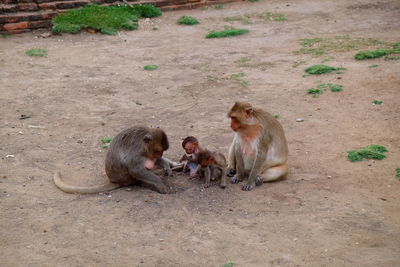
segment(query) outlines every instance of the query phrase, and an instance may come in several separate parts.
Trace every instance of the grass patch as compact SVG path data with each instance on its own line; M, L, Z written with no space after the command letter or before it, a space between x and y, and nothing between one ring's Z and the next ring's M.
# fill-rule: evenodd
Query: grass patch
M313 95L311 96L316 97L324 92L325 90L330 89L331 92L339 92L343 90L343 86L341 85L329 83L324 83L319 85L315 88L311 88L307 90L307 93Z
M78 9L68 10L65 14L61 14L53 18L52 23L53 23L52 32L57 33L65 32L68 33L76 33L85 28L91 28L99 31L104 34L114 35L121 29L130 30L134 30L138 28L138 20L142 17L154 17L161 16L161 11L157 8L149 4L129 6L131 5L101 6L95 4L91 4Z
M228 262L224 264L220 267L234 267L235 264L236 266L236 263L232 262Z
M264 20L275 21L286 21L287 19L284 14L278 13L266 12L261 13L257 14L258 17Z
M277 119L281 116L278 114L273 114L272 116L276 119Z
M394 54L400 54L400 43L395 43L392 47L391 49L387 49L381 48L375 50L365 51L361 51L357 53L356 54L354 57L356 60L364 60L378 58L385 56L388 56Z
M3 38L8 38L9 36L10 35L6 33L2 33L1 36Z
M386 60L400 60L400 56L391 55L385 56L384 60L385 59Z
M400 168L396 168L396 176L399 181L400 181Z
M221 31L211 31L204 37L207 38L222 38L234 36L245 34L249 32L249 30L245 29L241 29L231 28Z
M148 70L149 71L158 69L158 67L159 66L155 65L150 64L152 65L147 65L143 67L145 69L143 70Z
M216 5L213 7L216 9L224 9L224 6L220 4Z
M230 79L236 81L240 86L244 87L248 87L249 83L248 81L241 79L246 76L246 74L242 72L239 73L230 75Z
M25 53L27 54L25 55L38 57L43 57L47 55L47 50L42 48L35 48L33 49L27 50Z
M383 101L378 100L374 100L373 99L372 104L377 105L379 105L383 103Z
M307 90L307 93L313 95L311 96L316 97L324 92L323 91L323 90L318 88L311 88Z
M293 68L299 67L298 66L306 63L307 62L302 60L300 61L295 61L292 65Z
M189 16L182 16L178 19L177 24L184 25L195 25L200 23L196 18Z
M321 65L323 64L319 65L314 65L307 68L305 70L308 74L317 75L323 74L325 73L329 73L335 71L344 70L344 68L338 68L325 65Z
M379 66L380 65L374 64L367 67L370 68L375 68Z
M235 16L225 17L223 20L227 22L238 21L239 21L243 24L252 24L252 21L250 19L250 15L246 14L245 15Z
M106 137L102 139L101 140L102 143L101 148L105 149L109 148L111 142L113 138L114 137Z
M387 157L382 153L389 151L383 146L382 146L374 144L369 146L368 146L359 150L352 150L348 151L348 159L352 162L363 161L361 160L368 159L374 159L381 160Z
M314 57L318 57L329 53L333 53L346 52L360 49L360 48L379 45L383 45L387 46L388 44L379 40L371 38L354 38L347 36L338 36L330 38L320 38L300 39L299 44L304 48L294 51L295 54L308 54Z

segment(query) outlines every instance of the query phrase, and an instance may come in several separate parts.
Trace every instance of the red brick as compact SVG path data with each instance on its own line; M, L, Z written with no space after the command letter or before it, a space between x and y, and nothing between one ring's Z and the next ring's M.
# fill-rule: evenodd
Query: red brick
M42 3L38 4L40 10L41 9L50 9L54 10L57 9L56 3L49 2L47 3Z
M17 30L11 30L6 32L6 33L11 34L17 34L32 31L29 29L21 29Z
M206 5L206 3L204 2L196 2L198 3L193 3L191 4L191 8L195 9L196 8L201 7Z
M17 0L18 3L35 3L35 1L33 0Z
M26 21L22 21L24 22L12 23L4 24L4 28L8 31L18 30L23 29L27 29L28 27L28 22Z
M47 28L51 26L51 21L49 20L42 20L38 21L32 21L28 23L28 28L32 29L41 28Z
M18 10L18 6L15 4L4 4L6 5L1 5L0 8L0 13L2 12L6 13L13 12L17 12Z
M196 2L200 2L202 0L189 0L186 2L192 3Z
M3 3L6 4L16 4L17 2L17 0L3 0Z
M36 3L25 3L21 4L18 4L18 9L21 11L34 11L38 10L38 7Z
M184 4L180 5L172 5L166 6L161 8L161 10L165 11L180 10L188 9L190 8L190 4Z

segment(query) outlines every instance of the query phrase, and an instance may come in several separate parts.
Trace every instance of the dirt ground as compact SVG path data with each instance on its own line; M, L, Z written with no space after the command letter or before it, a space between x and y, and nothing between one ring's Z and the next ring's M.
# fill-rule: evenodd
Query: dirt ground
M161 18L143 20L138 30L121 32L115 36L87 33L40 38L41 31L0 38L1 137L0 190L0 261L2 266L220 266L229 262L242 266L398 266L400 261L400 183L395 176L395 169L400 167L400 61L379 59L364 61L353 60L356 51L328 54L321 57L292 53L300 48L299 39L306 38L343 36L373 38L392 43L400 41L400 1L351 0L333 1L304 0L272 1L263 0L255 3L245 2L224 5L224 9L210 8L163 13ZM161 126L167 133L171 144L166 156L176 161L182 153L181 140L188 135L196 135L204 146L226 153L233 136L226 114L235 100L244 100L278 115L288 138L290 174L284 181L265 184L249 192L242 191L240 185L229 184L225 191L216 186L203 190L201 182L189 182L185 176L176 175L170 180L180 188L178 194L162 195L142 187L123 188L108 193L89 195L66 194L55 187L51 179L57 169L68 179L84 183L95 183L104 179L103 162L107 150L101 148L101 139L134 125ZM370 145L379 144L388 147L387 159L349 163L346 151ZM223 21L224 17L265 11L284 13L288 21L264 21L255 18L252 25ZM328 56L331 60L325 64L347 68L343 73L303 77L305 67L320 63ZM209 30L221 29L226 25L249 29L247 35L222 39L204 39ZM307 89L326 82L341 84L345 90L335 93L328 91L315 99L305 93ZM192 27L175 25L181 15L195 16L202 23ZM25 50L44 47L49 52L45 58L25 56ZM143 65L156 64L159 70L143 71ZM383 100L383 105L371 105L373 99ZM239 64L245 56L250 64ZM21 114L31 117L21 121Z

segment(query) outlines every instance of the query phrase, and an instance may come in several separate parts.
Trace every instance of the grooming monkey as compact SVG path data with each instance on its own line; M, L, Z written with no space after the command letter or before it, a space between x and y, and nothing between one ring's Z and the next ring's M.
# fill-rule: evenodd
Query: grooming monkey
M229 167L236 169L236 175L230 179L232 183L238 183L248 176L248 181L242 188L242 190L248 191L253 189L256 185L260 185L264 182L274 181L286 176L288 172L287 157L288 159L288 148L284 132L280 123L270 114L259 108L254 108L251 104L244 102L236 102L228 113L228 117L231 119L231 128L235 133L229 152Z
M201 176L204 176L205 180L204 188L210 187L212 181L220 178L221 180L220 185L221 189L226 187L226 161L225 156L221 153L217 152L213 152L206 150L204 150L199 153L197 161L199 165L197 169Z
M160 177L153 173L154 169L158 166L163 168L168 175L171 174L171 166L175 163L163 157L163 152L169 148L169 144L167 136L163 130L156 128L152 128L137 126L123 131L113 138L106 156L105 163L105 170L110 182L102 185L90 187L74 186L68 184L62 180L59 171L54 176L54 183L63 191L70 193L96 193L134 184L142 182L153 187L160 193L175 193L176 189L172 186L167 185Z

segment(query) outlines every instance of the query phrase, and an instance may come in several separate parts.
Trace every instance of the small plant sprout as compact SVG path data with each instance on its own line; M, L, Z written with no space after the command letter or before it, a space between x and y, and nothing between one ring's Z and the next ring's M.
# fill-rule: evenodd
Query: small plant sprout
M224 264L220 267L233 267L237 264L233 262L232 262L228 262Z
M230 79L236 81L239 85L243 87L247 87L249 84L249 82L245 80L241 79L246 76L246 74L242 72L239 73L230 75Z
M286 21L287 19L284 14L278 13L265 12L257 15L258 17L267 21Z
M396 168L396 176L399 181L400 181L400 168Z
M240 35L250 32L246 29L240 29L230 28L222 31L212 31L208 33L205 37L209 39L210 38L221 38Z
M278 114L273 114L273 116L276 120L277 119L281 116Z
M216 9L224 9L224 6L220 4L216 5L213 7Z
M30 56L39 57L43 57L47 55L47 51L46 49L38 48L34 48L36 49L32 49L25 51L26 55Z
M348 151L348 159L352 162L363 161L361 160L368 159L372 159L381 160L387 157L382 153L389 151L383 146L374 144L369 146L368 146L359 150L352 150Z
M101 138L102 145L100 146L104 149L109 148L111 142L113 138L114 137L106 137L102 139Z
M252 24L252 21L250 19L250 15L246 14L244 15L234 16L226 17L225 16L224 21L228 22L235 21L239 21L243 24Z
M146 70L150 71L158 69L158 67L159 66L155 65L150 64L152 65L147 65L143 67L145 71Z
M184 25L193 25L201 23L195 18L190 16L182 16L178 19L177 24Z
M324 92L323 91L323 90L318 88L311 88L307 90L307 93L313 95L311 96L316 97Z
M330 89L331 92L339 92L343 90L343 86L341 85L329 83L323 83L318 86L318 88L323 89Z
M301 61L295 61L292 65L293 68L299 67L298 66L307 63L303 60L299 60Z
M368 66L368 68L375 68L379 66L378 64L375 64Z
M318 75L326 73L329 73L334 71L345 70L344 68L338 68L325 65L314 65L305 69L305 72L312 75Z
M373 100L372 103L374 105L378 105L383 104L383 101L379 100Z

